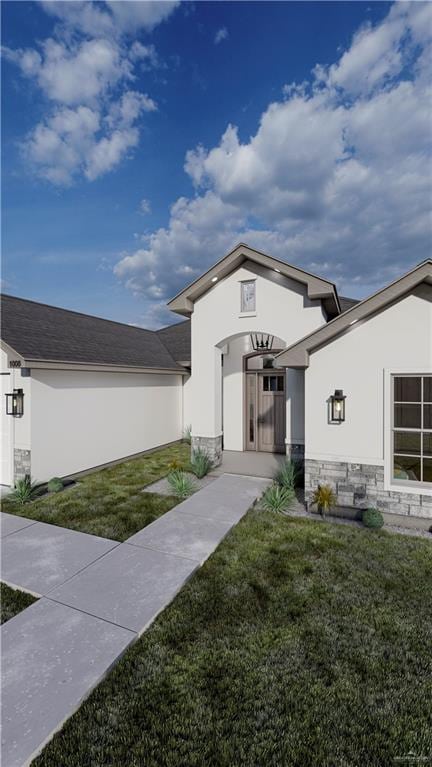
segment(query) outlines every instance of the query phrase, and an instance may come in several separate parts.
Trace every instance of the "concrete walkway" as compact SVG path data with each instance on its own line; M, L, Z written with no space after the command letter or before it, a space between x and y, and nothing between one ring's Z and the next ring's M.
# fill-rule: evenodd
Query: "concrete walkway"
M133 536L124 544L6 514L1 514L2 553L2 580L42 598L6 623L1 629L2 653L2 767L22 767L30 762L106 674L126 650L172 600L195 570L203 563L269 484L265 479L225 474Z

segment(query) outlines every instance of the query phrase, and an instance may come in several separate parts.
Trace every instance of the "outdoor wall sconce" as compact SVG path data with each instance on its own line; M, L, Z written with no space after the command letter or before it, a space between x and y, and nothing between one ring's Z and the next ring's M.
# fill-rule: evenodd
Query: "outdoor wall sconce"
M272 349L274 338L274 336L272 335L260 333L251 333L250 336L251 344L255 352L256 351L269 351Z
M6 393L6 414L11 415L17 417L21 417L23 414L23 402L24 396L23 389L14 389L12 393Z
M330 398L330 418L332 423L340 423L345 421L345 403L346 397L341 389L336 389L334 393Z

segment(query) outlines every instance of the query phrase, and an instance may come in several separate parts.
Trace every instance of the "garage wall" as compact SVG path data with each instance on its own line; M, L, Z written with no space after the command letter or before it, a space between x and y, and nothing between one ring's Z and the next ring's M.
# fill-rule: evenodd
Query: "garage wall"
M182 432L182 379L181 375L104 373L69 371L45 371L32 369L32 411L31 420L32 476L40 482L54 476L63 476L90 468L180 439Z

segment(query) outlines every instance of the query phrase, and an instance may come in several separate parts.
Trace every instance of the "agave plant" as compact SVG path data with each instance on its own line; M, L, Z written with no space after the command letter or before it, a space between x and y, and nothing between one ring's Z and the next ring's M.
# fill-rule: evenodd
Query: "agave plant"
M300 467L297 461L290 459L286 459L276 473L274 479L277 484L282 487L294 489L297 483L300 472Z
M295 496L293 488L282 487L274 482L264 493L261 502L262 507L266 511L272 511L280 513L284 513L292 504Z
M330 485L318 485L317 489L314 491L313 498L313 504L317 506L320 513L324 517L334 506L335 508L337 502L337 498L333 490Z
M29 502L38 494L39 490L36 482L31 480L31 476L27 475L22 479L18 479L15 484L14 489L10 495L9 498L16 501L22 505Z
M191 444L191 438L192 426L189 424L184 427L183 432L183 441L187 443L187 444Z
M207 475L212 468L213 464L211 459L207 452L200 448L196 448L193 452L191 460L191 468L196 477L200 479Z
M173 494L180 499L184 499L190 496L195 490L195 485L191 477L183 471L179 470L174 470L169 473L167 477L168 482L173 491Z

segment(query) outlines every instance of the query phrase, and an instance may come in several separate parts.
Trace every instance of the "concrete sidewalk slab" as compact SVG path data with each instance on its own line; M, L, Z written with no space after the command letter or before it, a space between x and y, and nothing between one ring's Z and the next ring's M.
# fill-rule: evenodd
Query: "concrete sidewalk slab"
M237 523L255 501L271 483L269 479L224 474L212 483L177 506L175 510L179 513L185 513L212 520L229 522L233 525Z
M4 512L0 512L0 537L3 538L28 526L36 524L36 520L28 519L27 518Z
M44 523L37 522L3 538L1 542L2 559L1 566L1 576L4 581L16 587L25 589L36 595L45 595L51 590L118 545L118 542Z
M127 544L144 547L192 559L202 564L218 545L232 527L232 522L205 519L184 513L180 515L175 508L146 527L127 540Z
M49 598L134 631L141 634L161 610L168 605L188 578L198 566L198 562L156 551L141 548L124 543L60 587L50 592Z
M96 685L135 637L135 633L43 598L2 626L2 767L19 767L29 764L31 760L62 724L78 707L82 701Z

